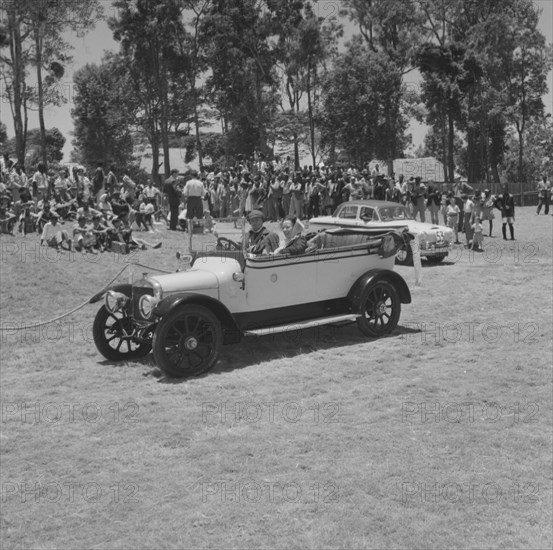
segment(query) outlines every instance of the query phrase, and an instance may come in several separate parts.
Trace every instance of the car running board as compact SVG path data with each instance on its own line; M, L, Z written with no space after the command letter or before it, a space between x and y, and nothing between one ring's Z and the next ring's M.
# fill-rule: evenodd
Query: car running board
M298 330L336 323L349 322L353 322L360 316L355 314L342 314L303 321L299 321L294 323L284 325L280 325L258 329L245 331L244 336L264 336L284 332Z

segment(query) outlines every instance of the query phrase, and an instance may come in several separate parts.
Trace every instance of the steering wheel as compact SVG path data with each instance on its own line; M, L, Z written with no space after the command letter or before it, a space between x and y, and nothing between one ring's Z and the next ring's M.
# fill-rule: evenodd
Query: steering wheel
M241 250L241 248L239 244L227 238L223 237L218 237L216 247L217 250L222 250L226 251L237 250L237 251Z

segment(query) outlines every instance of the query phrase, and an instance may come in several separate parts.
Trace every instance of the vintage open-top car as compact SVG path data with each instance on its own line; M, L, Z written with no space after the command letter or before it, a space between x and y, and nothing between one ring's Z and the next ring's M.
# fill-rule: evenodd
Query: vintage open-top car
M216 363L222 344L238 343L243 336L257 336L323 325L356 322L361 332L368 336L377 337L390 333L398 323L402 303L411 303L410 291L403 278L393 271L394 256L406 237L395 231L339 229L318 234L311 242L309 252L298 256L262 255L253 257L240 250L228 250L240 246L221 237L218 247L227 249L191 254L188 270L162 275L146 275L133 284L121 284L95 296L90 302L105 300L94 321L93 334L97 348L107 359L117 361L144 356L152 350L157 365L169 375L177 377L193 376L209 370Z
M448 255L449 249L454 241L454 232L449 227L417 221L412 217L406 207L395 202L372 200L356 200L340 204L332 215L316 217L309 220L309 230L337 227L357 227L392 228L399 229L405 226L415 238L415 245L420 251L420 256L431 262L440 262ZM398 251L396 257L396 263L403 265L411 265L413 261L412 245L406 243Z

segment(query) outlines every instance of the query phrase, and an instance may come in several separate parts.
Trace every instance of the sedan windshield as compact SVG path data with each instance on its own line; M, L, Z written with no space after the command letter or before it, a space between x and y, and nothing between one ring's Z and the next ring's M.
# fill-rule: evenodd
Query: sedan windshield
M409 213L407 209L403 206L398 206L396 207L382 207L378 209L381 221L407 220L412 218Z

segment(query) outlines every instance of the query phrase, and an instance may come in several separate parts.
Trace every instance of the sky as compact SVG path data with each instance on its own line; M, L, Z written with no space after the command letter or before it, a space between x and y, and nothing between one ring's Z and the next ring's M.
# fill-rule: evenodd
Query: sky
M69 162L73 125L71 115L74 94L73 81L73 73L87 63L99 63L105 51L118 51L118 43L114 41L106 21L100 21L95 28L83 37L79 38L72 35L66 35L67 40L74 46L72 65L66 68L66 72L59 86L67 102L61 107L48 107L45 112L45 123L47 128L56 127L63 133L67 140L65 145L63 162ZM539 27L549 43L553 43L553 0L534 0L534 4L542 10ZM314 5L319 16L326 17L336 15L340 7L340 0L319 0ZM0 103L0 120L7 125L9 138L13 136L13 124L9 104L3 99ZM426 131L426 126L413 122L408 131L412 134L413 140L412 151L423 142ZM547 112L553 112L553 72L549 73L548 80L549 93L543 98ZM420 77L416 71L412 71L404 78L408 91L418 90ZM29 112L29 129L38 127L38 117L36 112ZM103 0L106 16L117 15L111 4L111 0ZM351 23L347 23L346 36L354 30Z

